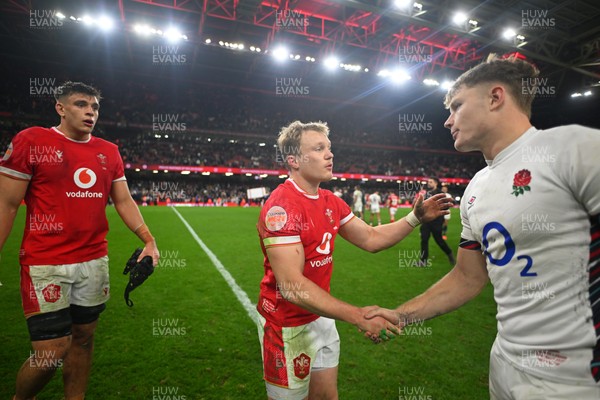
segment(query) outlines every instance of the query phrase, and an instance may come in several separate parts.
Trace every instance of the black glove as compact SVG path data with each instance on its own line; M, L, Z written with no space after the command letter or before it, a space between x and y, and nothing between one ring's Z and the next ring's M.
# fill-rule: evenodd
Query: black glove
M133 307L133 302L129 298L129 293L142 284L154 271L153 262L152 258L150 256L146 256L139 262L136 261L142 252L142 248L137 248L127 262L123 274L126 275L130 272L129 281L125 289L124 296L126 303L129 307Z

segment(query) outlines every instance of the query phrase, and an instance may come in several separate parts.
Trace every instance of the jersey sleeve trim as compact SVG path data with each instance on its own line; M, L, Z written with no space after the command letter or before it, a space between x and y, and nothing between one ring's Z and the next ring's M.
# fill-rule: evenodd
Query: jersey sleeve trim
M114 182L122 181L126 181L126 177L124 176L121 177L116 179L115 179L111 182L115 183Z
M271 237L270 237L263 239L263 244L267 247L279 245L285 245L301 243L300 235L296 235L294 236Z
M0 166L0 173L16 179L25 180L29 181L32 177L32 175L23 173L12 169Z
M340 227L347 223L348 222L353 218L355 217L353 213L351 211L347 216L340 220Z
M480 251L481 249L481 245L479 242L471 240L466 239L461 237L459 247L469 250L476 250Z

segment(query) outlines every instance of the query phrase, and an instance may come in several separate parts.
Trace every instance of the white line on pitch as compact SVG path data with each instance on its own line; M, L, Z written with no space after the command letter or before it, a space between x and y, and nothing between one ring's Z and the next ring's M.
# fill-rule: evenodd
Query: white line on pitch
M251 320L258 326L259 322L257 318L256 306L252 303L244 290L238 285L233 277L223 265L213 252L208 248L189 224L177 210L175 207L171 207L171 208L184 224L192 236L207 255L215 267L225 280L235 295L246 311Z

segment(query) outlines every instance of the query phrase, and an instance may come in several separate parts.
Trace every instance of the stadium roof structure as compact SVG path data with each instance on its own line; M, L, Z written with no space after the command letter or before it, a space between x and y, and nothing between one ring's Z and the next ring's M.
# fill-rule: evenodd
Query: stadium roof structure
M123 29L131 31L134 24L142 21L160 26L168 22L187 35L189 44L195 46L192 58L193 65L202 64L207 59L199 55L198 47L209 44L217 47L219 42L246 43L246 52L251 43L263 51L273 51L274 46L283 44L318 60L334 54L342 62L375 70L406 61L412 56L427 57L427 62L408 63L412 74L421 79L450 69L457 70L457 75L492 52L504 54L517 52L543 66L545 76L551 76L559 87L567 76L576 76L576 85L583 87L598 86L600 81L600 3L593 0L491 0L483 2L473 0L411 1L389 0L92 0L83 2L52 0L8 0L0 3L0 12L4 15L0 32L13 38L26 32L42 42L52 42L52 32L29 29L29 19L20 17L39 9L60 11L67 15L104 12L119 20ZM128 36L122 41L129 58L135 57L136 47ZM501 34L507 27L515 30L510 38L504 39ZM257 65L238 63L235 68L250 70ZM451 22L457 12L465 13L459 24Z

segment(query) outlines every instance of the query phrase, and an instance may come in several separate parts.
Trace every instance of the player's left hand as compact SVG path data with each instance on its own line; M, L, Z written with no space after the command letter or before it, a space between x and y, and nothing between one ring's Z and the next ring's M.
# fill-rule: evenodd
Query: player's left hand
M160 258L160 254L155 241L147 242L144 248L137 261L140 262L144 257L149 256L152 258L153 262L153 267L157 266Z
M452 199L448 198L444 193L440 193L433 196L424 201L422 195L419 195L414 205L413 210L416 217L423 223L430 222L444 215L450 214L449 208L453 205Z

